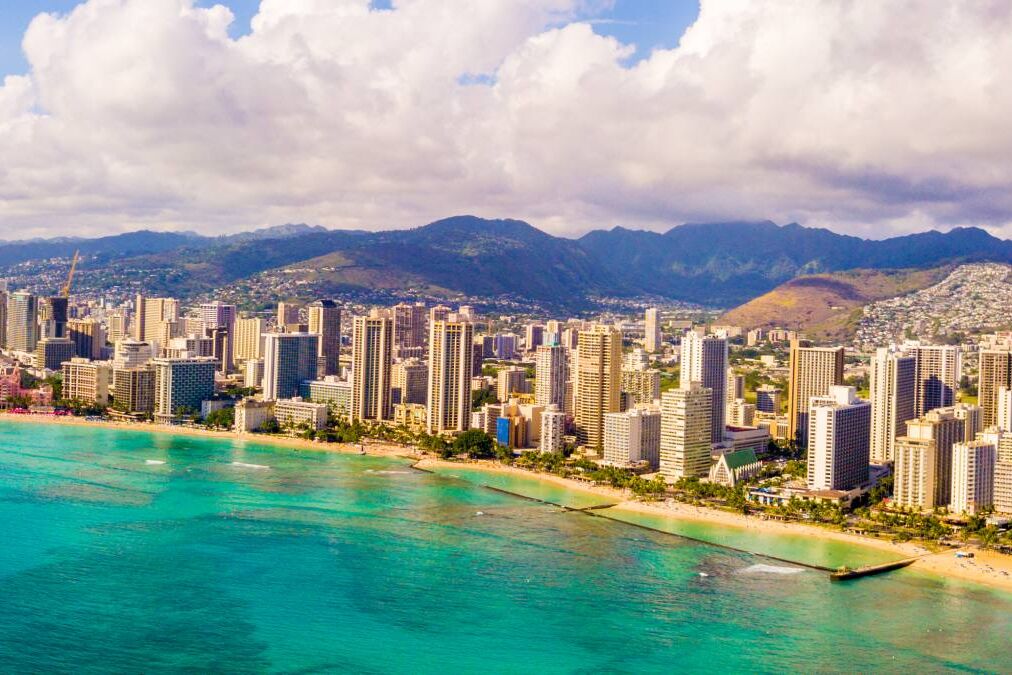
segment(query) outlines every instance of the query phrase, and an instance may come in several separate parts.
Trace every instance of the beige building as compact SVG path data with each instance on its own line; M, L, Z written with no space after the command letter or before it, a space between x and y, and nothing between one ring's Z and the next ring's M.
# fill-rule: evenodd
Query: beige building
M392 375L393 319L377 316L355 317L353 323L352 348L352 389L351 416L352 420L390 420L393 414L391 398Z
M901 355L887 348L879 348L870 363L870 399L872 407L871 434L871 461L876 464L882 464L893 460L895 439L905 433L906 421L917 418L916 409L917 388L916 383L916 357Z
M979 363L978 402L982 410L982 424L985 429L997 424L998 400L998 392L1003 387L1012 389L1012 351L992 349L980 350L979 357Z
M394 320L394 344L398 356L402 356L402 350L421 348L426 344L427 322L427 311L424 303L401 303L391 308Z
M420 432L425 431L427 423L427 408L424 404L416 403L399 403L394 405L394 423L398 426L402 426L413 432Z
M621 391L631 396L635 405L651 405L660 398L660 371L653 369L623 369L621 375Z
M283 428L292 428L297 429L305 425L314 430L321 430L326 428L328 416L328 406L324 404L314 403L297 398L292 399L280 399L274 402L274 415L279 425Z
M739 398L732 403L728 410L727 425L737 427L749 427L754 426L755 421L756 405L747 403L744 399Z
M812 397L827 396L830 386L843 385L844 347L822 348L804 346L796 340L791 343L789 370L788 416L788 437L797 441L800 447L807 448L809 402Z
M76 356L94 360L101 360L103 356L103 350L106 345L106 331L101 323L92 318L70 319L67 325L68 336L74 344Z
M263 359L266 329L266 323L264 319L258 318L240 318L235 321L235 339L233 340L234 356L234 361L243 361Z
M269 421L275 419L275 401L263 401L247 397L236 404L234 414L234 430L238 433L250 433L258 430Z
M424 406L427 402L428 374L428 365L418 359L408 359L392 365L392 387L399 391L399 403L410 404L420 404Z
M620 332L606 325L579 332L576 366L575 401L575 422L578 441L581 445L600 450L603 446L604 414L621 411L621 380L622 338Z
M652 307L645 310L645 327L644 348L646 352L653 353L661 351L662 347L662 340L661 323L658 308Z
M906 435L897 438L895 443L894 502L900 506L924 509L946 506L951 502L952 458L952 445L964 441L964 421L956 417L952 407L935 409L915 420L908 421Z
M123 413L131 415L151 414L154 410L155 386L156 380L154 368L144 366L134 367L122 368L116 367L113 371L112 398L114 408Z
M642 461L648 462L651 468L656 470L659 466L660 450L661 412L656 408L636 408L625 412L609 413L604 416L604 432L603 461L608 464L624 467L638 464Z
M661 436L659 469L666 481L672 483L682 478L707 476L711 465L711 429L712 391L695 382L687 388L667 391L661 395Z
M144 341L155 343L160 347L166 345L170 339L178 334L179 326L179 302L173 298L148 298L142 295L136 295L133 328L133 338L138 341Z
M62 368L63 380L62 398L70 400L74 400L101 405L108 405L112 386L112 364L104 361L93 361L86 358L74 358L64 363Z
M454 322L433 318L440 316L439 307L435 307L430 315L430 330L429 345L430 351L428 397L428 416L427 429L430 434L465 431L469 428L471 405L471 382L474 353L472 346L474 342L474 327L470 322Z
M332 300L318 300L308 306L308 332L320 335L318 355L319 357L318 376L337 375L339 371L339 362L341 346L341 308Z
M497 400L502 403L506 402L516 394L521 394L528 393L527 378L526 368L514 366L509 366L499 370L497 374Z
M955 404L962 372L962 355L959 346L907 344L903 348L903 353L916 359L915 386L915 416L920 417L932 409L951 406Z

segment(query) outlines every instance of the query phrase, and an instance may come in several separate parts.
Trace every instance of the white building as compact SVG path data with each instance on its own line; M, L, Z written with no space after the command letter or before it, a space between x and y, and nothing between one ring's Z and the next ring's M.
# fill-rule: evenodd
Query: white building
M539 448L541 452L562 453L564 446L565 424L566 418L565 413L561 412L556 406L541 413L541 435Z
M247 433L257 431L267 422L274 419L274 401L262 401L250 398L246 398L238 402L235 407L234 428L237 433Z
M312 430L319 430L326 428L329 407L325 404L321 404L304 401L300 398L282 399L275 402L274 414L279 424L283 427L297 428L307 423Z
M660 459L660 438L661 414L659 409L643 407L616 413L607 413L604 417L604 430L603 459L605 463L620 466L636 465L642 461L647 461L653 470L658 468Z
M994 473L997 454L996 445L987 439L953 444L952 484L950 510L955 513L975 514L992 507L994 503Z
M854 387L842 386L830 386L828 396L811 398L809 404L808 455L808 488L815 490L851 490L868 482L869 474L871 405L858 398Z
M893 461L895 439L904 434L906 421L916 418L916 371L917 359L912 356L903 356L888 348L879 348L870 363L870 400L872 408L870 457L873 463L880 464Z
M724 433L728 362L728 347L726 338L710 335L701 335L695 331L688 331L682 339L681 352L680 390L689 390L691 382L699 383L703 388L711 389L711 409L710 413L711 443L722 442Z

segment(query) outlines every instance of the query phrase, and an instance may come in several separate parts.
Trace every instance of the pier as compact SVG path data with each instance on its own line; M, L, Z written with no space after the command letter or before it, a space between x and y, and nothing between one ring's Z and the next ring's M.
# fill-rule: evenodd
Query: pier
M908 566L920 559L915 557L907 559L874 565L866 566L854 569L846 568L842 568L831 573L830 577L832 581L843 581L881 574Z

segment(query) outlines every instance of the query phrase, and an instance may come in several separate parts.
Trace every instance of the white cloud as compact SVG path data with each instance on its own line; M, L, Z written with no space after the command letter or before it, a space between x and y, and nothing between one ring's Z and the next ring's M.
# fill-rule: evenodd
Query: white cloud
M884 3L704 0L700 16L675 49L659 50L631 66L632 47L594 33L590 20L611 3L601 0L399 0L394 10L372 11L368 0L263 0L250 34L235 41L227 36L233 13L226 7L197 8L191 0L89 0L66 16L40 15L23 39L31 72L3 80L0 98L0 239L56 233L99 233L145 226L217 232L262 224L303 221L342 227L401 227L460 212L525 218L544 228L566 234L614 224L661 229L680 222L736 218L790 220L873 236L959 224L984 225L1012 235L1012 72L1012 4L971 0L931 6L911 0Z

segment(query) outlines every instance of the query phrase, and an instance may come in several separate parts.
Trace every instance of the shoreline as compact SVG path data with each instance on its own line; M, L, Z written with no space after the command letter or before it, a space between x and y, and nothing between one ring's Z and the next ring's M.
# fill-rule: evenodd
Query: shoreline
M57 425L75 427L111 429L115 430L167 434L182 436L212 438L280 447L291 449L360 455L359 445L348 443L326 443L290 437L256 434L238 434L232 431L207 429L153 423L133 422L123 422L108 420L89 420L71 416L63 417L36 415L17 415L5 413L0 415L0 424L7 421L17 424ZM420 457L411 452L411 448L395 444L369 440L362 443L366 449L365 455L401 458L411 460Z
M659 502L646 502L635 499L628 491L607 486L593 486L576 480L548 474L537 473L516 467L504 466L481 460L464 463L427 457L418 462L416 466L423 469L434 467L449 469L465 466L488 472L527 477L570 489L615 500L615 504L612 508L673 519L722 526L773 535L788 535L817 538L899 554L898 558L918 558L909 568L933 576L972 582L1012 593L1012 556L967 546L932 552L918 541L898 542L846 532L809 524L771 520L673 501ZM955 558L956 551L972 551L975 557L971 559ZM604 517L608 509L604 509L596 515Z
M379 441L365 441L366 455L409 460L412 467L423 470L469 468L485 472L524 477L614 502L612 508L673 519L722 526L774 535L807 536L919 558L908 568L937 577L956 579L1012 592L1012 556L971 547L953 548L931 553L922 543L892 541L830 529L805 523L777 521L673 501L647 502L635 499L628 490L586 483L573 479L495 463L488 460L450 461L419 453L409 446ZM361 454L357 443L325 443L289 437L271 436L148 423L45 416L0 414L0 423L56 425L157 433L245 442L291 449L344 454ZM960 550L973 551L975 558L957 559L954 554Z

